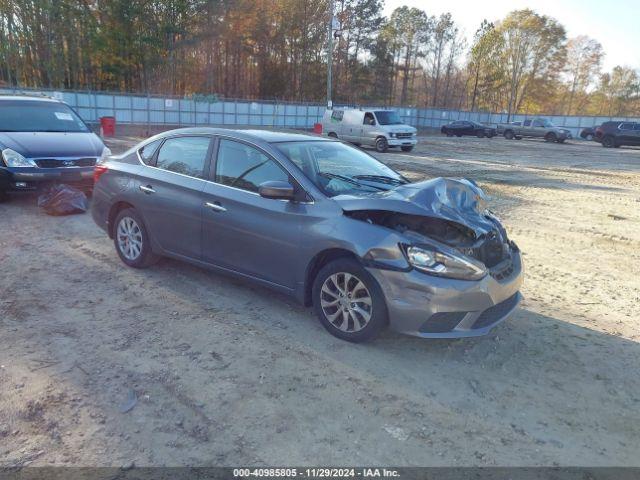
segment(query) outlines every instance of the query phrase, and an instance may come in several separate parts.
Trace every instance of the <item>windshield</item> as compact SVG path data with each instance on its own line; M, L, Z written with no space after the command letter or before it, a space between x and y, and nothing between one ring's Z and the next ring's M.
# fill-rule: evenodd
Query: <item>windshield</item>
M66 105L61 103L22 100L14 101L0 101L0 131L9 132L89 132L84 122Z
M399 117L397 113L393 111L378 111L374 112L379 124L382 125L394 125L403 124Z
M303 173L329 197L349 193L375 192L389 190L397 186L408 182L404 177L369 155L357 149L338 142L318 141L305 141L303 142L287 142L275 144L278 149L300 168Z

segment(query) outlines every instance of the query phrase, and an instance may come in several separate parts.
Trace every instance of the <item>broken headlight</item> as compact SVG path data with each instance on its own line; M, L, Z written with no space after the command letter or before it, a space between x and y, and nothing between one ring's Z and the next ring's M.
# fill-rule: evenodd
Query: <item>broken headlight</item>
M452 252L444 252L429 246L406 246L404 250L409 263L415 268L423 272L437 276L465 280L478 280L482 278L486 275L487 271L485 266L477 260Z

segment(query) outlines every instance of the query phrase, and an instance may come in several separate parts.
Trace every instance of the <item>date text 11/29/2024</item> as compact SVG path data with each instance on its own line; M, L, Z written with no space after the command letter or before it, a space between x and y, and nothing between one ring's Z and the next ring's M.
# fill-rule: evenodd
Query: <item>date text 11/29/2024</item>
M319 468L239 468L233 470L233 478L308 478L310 479L319 478L398 478L400 475L396 469L380 468L336 468L323 467Z

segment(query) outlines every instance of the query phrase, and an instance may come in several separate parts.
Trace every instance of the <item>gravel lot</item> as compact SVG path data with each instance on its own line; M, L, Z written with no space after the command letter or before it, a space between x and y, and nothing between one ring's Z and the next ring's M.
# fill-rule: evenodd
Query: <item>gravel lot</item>
M327 335L312 313L283 296L168 259L145 272L126 268L119 260L109 239L94 225L89 215L55 218L39 212L31 196L0 205L0 465L146 466L151 465L520 465L640 465L640 148L605 149L579 140L562 146L531 140L426 137L412 154L388 153L377 157L411 177L464 176L475 179L492 197L491 204L525 254L525 301L513 317L484 338L459 340L425 340L388 333L373 343L354 346ZM121 413L131 394L138 400L129 412ZM113 149L121 149L133 139L113 140Z

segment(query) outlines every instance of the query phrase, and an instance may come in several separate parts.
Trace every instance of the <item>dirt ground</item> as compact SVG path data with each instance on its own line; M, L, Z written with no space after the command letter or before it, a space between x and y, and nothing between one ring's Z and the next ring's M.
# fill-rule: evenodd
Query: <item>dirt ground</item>
M576 141L563 146L528 140L427 137L412 154L392 153L377 156L410 177L464 176L477 180L492 197L491 204L525 254L525 300L512 318L481 339L427 340L387 333L371 344L354 345L337 340L324 331L311 312L283 296L168 259L145 272L124 267L109 240L87 214L61 218L48 217L37 209L33 196L0 205L0 465L146 466L151 465L509 465L640 466L640 148L604 149L597 144ZM115 150L123 148L131 139L112 141Z

